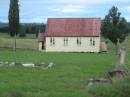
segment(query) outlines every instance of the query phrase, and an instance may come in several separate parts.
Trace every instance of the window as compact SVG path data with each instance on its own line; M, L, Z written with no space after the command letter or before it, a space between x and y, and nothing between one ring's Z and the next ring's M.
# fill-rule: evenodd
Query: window
M81 37L78 37L77 40L77 46L81 46Z
M53 46L55 45L55 39L56 38L52 37L50 39L50 45Z
M64 46L68 46L68 38L66 36L64 39Z
M50 39L50 45L52 45L52 36Z
M90 39L90 46L95 46L95 38L93 37L91 38Z
M95 38L93 41L93 46L95 46Z

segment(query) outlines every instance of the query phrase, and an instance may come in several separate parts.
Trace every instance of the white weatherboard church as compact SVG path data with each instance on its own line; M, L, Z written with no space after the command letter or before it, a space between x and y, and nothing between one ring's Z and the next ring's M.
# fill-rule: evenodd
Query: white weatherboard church
M49 18L47 22L46 28L44 33L39 33L38 39L39 41L39 49L40 51L53 52L99 52L100 50L100 28L101 22L100 18Z

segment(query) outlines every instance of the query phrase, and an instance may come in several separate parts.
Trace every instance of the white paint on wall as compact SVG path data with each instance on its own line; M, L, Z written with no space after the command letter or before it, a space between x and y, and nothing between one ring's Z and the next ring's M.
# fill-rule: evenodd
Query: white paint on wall
M42 51L42 42L39 42L39 51Z
M64 38L66 37L54 37L55 41L55 45L51 45L50 41L51 37L46 37L46 41L45 46L47 52L99 52L100 50L100 37L80 37L81 39L81 45L77 45L77 38L79 37L68 37L68 45L64 45ZM95 42L95 44L93 47L93 44L92 46L90 42L91 38L94 38Z

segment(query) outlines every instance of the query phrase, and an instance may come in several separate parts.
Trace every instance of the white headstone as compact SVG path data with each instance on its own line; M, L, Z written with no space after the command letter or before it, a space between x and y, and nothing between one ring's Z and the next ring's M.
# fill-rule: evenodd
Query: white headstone
M26 64L22 64L22 66L27 67L35 67L35 64L31 63L24 63Z

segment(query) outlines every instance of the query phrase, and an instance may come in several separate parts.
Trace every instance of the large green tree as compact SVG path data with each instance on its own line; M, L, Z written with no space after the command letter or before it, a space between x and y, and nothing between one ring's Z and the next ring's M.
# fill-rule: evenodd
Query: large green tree
M14 39L14 46L13 47L15 51L16 49L16 37L17 33L19 33L20 24L19 23L19 3L18 5L19 0L10 0L10 5L8 17L9 21L9 30L10 34Z
M104 18L101 28L101 31L103 36L111 41L116 47L116 51L118 51L118 45L123 42L128 35L129 33L128 28L128 24L125 18L123 17L121 17L121 13L119 12L117 7L113 6L109 11L109 13L105 16L105 20Z

